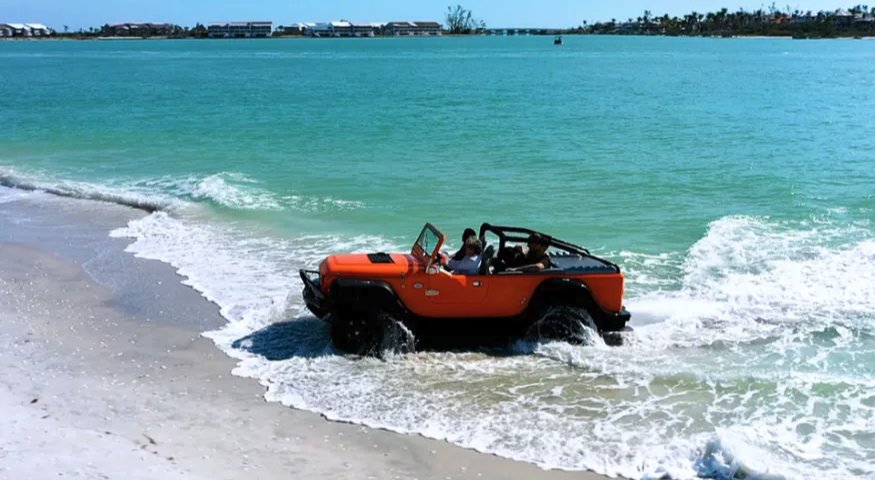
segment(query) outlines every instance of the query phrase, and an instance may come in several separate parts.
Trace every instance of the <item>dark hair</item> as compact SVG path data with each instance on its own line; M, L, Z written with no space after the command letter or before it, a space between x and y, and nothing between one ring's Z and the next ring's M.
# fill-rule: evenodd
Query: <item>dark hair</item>
M527 240L527 243L538 244L538 245L549 246L550 242L548 238L536 232L531 234L530 234Z
M463 242L467 240L469 237L477 235L476 231L470 228L466 228L463 233L462 238Z
M465 248L472 248L476 254L480 254L482 250L482 242L478 237L474 236L469 236L465 241Z

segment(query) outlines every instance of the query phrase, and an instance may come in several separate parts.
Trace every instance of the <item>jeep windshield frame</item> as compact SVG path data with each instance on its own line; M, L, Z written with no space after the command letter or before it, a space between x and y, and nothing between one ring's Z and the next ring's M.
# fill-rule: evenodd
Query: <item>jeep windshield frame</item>
M412 255L418 258L424 263L429 264L434 261L445 241L445 235L430 223L426 223L413 246L411 252Z

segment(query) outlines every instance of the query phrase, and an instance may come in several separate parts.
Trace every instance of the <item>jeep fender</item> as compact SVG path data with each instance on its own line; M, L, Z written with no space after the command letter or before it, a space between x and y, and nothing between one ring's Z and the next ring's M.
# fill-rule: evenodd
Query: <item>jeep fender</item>
M599 303L588 286L578 279L574 278L551 278L542 282L536 289L526 313L530 320L537 320L537 316L545 307L557 305L568 305L586 309L598 327L602 331L623 331L630 317L628 311L613 312L605 310Z
M600 324L603 310L588 287L578 279L572 278L550 278L540 283L534 292L528 308L529 319L537 315L544 307L558 305L567 305L586 309L596 322Z
M334 280L330 288L329 295L331 299L331 303L336 309L344 312L369 313L381 310L393 316L407 314L406 308L391 286L387 282L373 280L339 279Z

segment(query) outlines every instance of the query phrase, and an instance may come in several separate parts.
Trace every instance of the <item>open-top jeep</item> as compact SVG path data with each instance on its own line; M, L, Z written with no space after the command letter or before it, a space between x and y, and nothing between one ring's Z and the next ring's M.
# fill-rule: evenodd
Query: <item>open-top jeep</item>
M410 331L418 344L434 339L457 340L467 343L476 343L481 339L510 339L527 337L537 327L538 335L574 341L580 329L570 325L542 325L543 319L558 311L565 312L563 322L581 324L581 319L601 335L625 331L630 315L623 306L624 277L617 265L593 255L586 249L529 229L497 226L484 223L478 232L483 247L479 275L455 275L441 266L440 257L446 236L429 223L425 225L410 253L333 254L322 261L318 271L302 269L303 297L309 310L318 317L330 323L335 348L352 353L370 353L381 347L389 322L400 322ZM548 268L533 272L514 271L506 267L515 249L508 244L524 244L533 233L545 238L550 247Z

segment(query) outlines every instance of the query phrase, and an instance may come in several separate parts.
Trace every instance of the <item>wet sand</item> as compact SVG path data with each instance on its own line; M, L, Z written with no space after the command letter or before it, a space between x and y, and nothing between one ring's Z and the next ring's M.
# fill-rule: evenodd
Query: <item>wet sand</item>
M68 224L45 225L37 211L28 225L14 225L0 214L0 263L0 370L0 478L19 479L77 478L236 479L320 478L385 479L597 479L606 477L585 472L546 471L531 465L456 447L445 442L324 420L319 415L264 401L264 387L252 380L230 375L236 363L199 334L207 327L224 323L215 306L184 285L169 266L123 253L124 241L97 238L101 224L83 234L73 209L65 214ZM127 209L114 212L120 216L138 216ZM45 212L49 221L57 212ZM99 249L98 257L87 258Z

